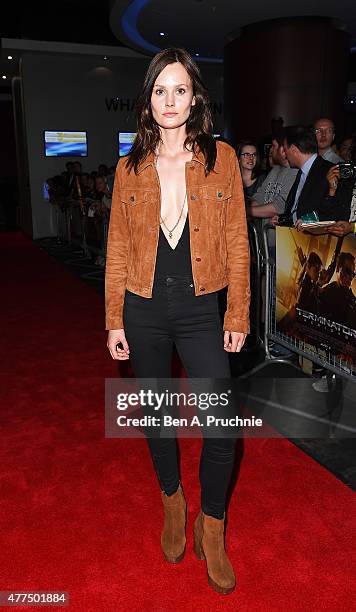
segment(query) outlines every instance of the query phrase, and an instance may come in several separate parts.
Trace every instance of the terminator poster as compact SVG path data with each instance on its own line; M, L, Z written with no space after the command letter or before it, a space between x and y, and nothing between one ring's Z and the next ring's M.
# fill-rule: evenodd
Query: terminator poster
M353 234L339 238L326 234L318 236L300 232L293 228L277 227L276 254L276 333L283 334L284 340L289 340L304 352L315 354L321 359L342 362L354 369L356 365L356 288L355 268L356 260L356 238Z

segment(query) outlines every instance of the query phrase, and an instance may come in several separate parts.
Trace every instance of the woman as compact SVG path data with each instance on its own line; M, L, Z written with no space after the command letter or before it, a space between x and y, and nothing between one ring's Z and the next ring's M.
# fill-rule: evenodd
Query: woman
M263 182L266 175L260 172L260 156L257 148L255 144L247 140L240 143L237 148L237 156L239 161L244 188L245 200L251 200L258 189Z
M166 49L155 56L149 66L138 102L138 134L129 155L120 159L116 171L108 239L106 275L106 328L109 332L107 345L114 360L130 360L136 377L170 378L173 341L189 378L207 377L230 378L228 353L240 351L249 330L249 249L241 178L234 150L228 144L214 141L208 96L198 68L188 53L181 49ZM224 527L226 494L232 472L236 439L204 439L200 463L201 508L194 525L195 550L200 559L206 558L209 583L217 592L230 593L235 587L234 571L224 548ZM178 472L176 438L157 439L149 438L148 443L161 489L164 517L161 544L166 560L175 564L183 558L185 550L186 504ZM218 307L218 291L228 284L228 306L222 327Z

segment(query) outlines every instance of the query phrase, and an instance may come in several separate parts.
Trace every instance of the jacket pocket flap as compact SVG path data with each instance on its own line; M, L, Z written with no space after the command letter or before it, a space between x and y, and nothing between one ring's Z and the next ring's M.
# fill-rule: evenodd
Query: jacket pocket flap
M134 189L124 188L120 190L120 195L121 201L129 205L135 205L139 202L143 202L147 201L149 193L145 190L133 188Z
M218 201L222 201L230 198L232 194L230 185L225 185L220 187L218 186L203 186L203 197L207 199L212 199Z

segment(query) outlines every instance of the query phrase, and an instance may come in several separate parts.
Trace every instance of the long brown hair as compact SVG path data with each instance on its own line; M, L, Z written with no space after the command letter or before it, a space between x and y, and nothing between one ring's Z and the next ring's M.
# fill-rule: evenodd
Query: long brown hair
M153 117L151 107L151 97L154 84L158 76L167 65L178 62L184 66L192 82L193 92L195 103L192 107L186 125L187 136L184 143L185 148L191 147L196 155L198 147L205 157L205 174L209 173L214 167L216 159L216 143L212 133L213 127L208 93L204 85L199 68L187 51L180 48L169 48L163 50L154 56L148 68L144 81L142 90L136 101L137 123L137 134L126 163L128 170L134 169L136 174L141 161L142 163L150 152L155 152L161 140L160 129Z

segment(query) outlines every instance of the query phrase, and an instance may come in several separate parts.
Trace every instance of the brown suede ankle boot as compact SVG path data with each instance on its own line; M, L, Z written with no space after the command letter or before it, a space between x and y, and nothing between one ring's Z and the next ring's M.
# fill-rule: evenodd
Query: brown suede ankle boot
M225 513L223 519L217 519L200 511L194 523L194 550L199 560L206 560L207 567L208 581L210 585L216 591L223 594L231 593L234 590L236 581L233 568L224 548L224 533Z
M186 539L185 529L186 521L186 503L181 486L180 484L177 491L173 495L167 496L162 490L161 494L164 510L164 524L161 536L161 544L164 556L167 561L171 563L177 563L183 559L185 553Z

